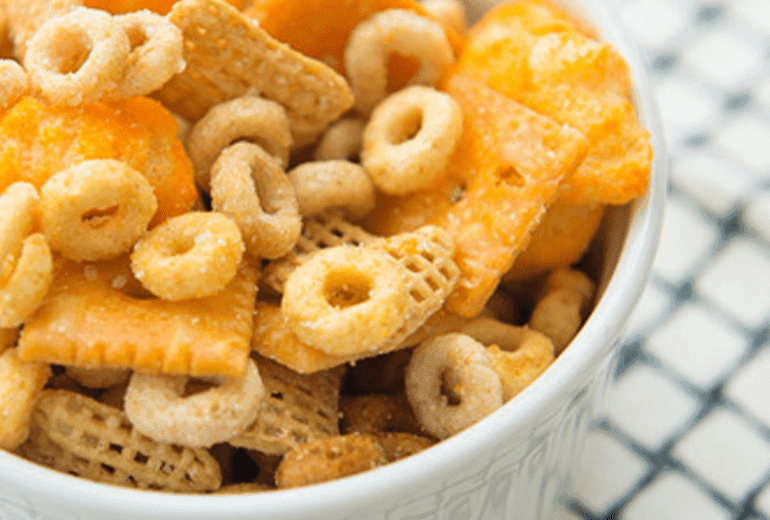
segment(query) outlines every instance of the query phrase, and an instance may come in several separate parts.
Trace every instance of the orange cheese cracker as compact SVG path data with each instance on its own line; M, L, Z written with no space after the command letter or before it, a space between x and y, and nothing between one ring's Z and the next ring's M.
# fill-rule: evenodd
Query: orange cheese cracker
M478 314L499 283L500 276L510 268L516 256L523 248L548 207L557 199L559 185L582 161L587 148L587 140L580 132L545 117L469 78L457 74L447 82L447 92L459 102L463 110L464 135L449 163L445 176L437 185L405 197L382 197L369 219L370 227L379 234L391 234L425 224L436 224L446 229L455 240L457 248L454 258L461 270L460 282L447 300L446 308L467 318Z
M144 175L153 187L159 205L151 224L156 224L171 216L178 215L189 210L198 196L195 186L192 166L177 136L177 121L159 102L143 97L135 97L111 104L95 103L77 107L53 107L33 98L25 98L20 101L0 119L0 192L16 181L27 181L40 188L53 174L86 160L95 159L115 159L123 161Z
M622 204L643 193L647 185L652 154L649 132L640 126L629 97L631 79L628 65L611 44L593 39L583 26L555 7L540 0L516 0L504 4L488 13L471 31L456 64L456 72L479 80L491 88L560 123L569 125L586 134L591 143L585 160L574 174L561 186L560 199L575 204Z
M180 301L167 301L148 297L132 278L127 259L123 257L112 261L87 263L63 262L55 279L52 290L38 312L25 324L18 346L20 359L93 367L126 367L149 373L240 376L244 374L250 349L249 344L252 332L257 273L254 267L243 264L233 281L223 290L210 297Z

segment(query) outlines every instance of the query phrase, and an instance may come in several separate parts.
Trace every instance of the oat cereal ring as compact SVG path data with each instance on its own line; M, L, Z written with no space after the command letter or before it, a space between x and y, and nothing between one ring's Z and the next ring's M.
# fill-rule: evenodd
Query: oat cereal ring
M2 59L0 62L0 110L5 110L11 107L19 100L26 95L29 90L29 78L26 72L19 63L11 59Z
M146 234L137 242L131 255L131 268L134 274L150 292L166 300L180 300L210 296L220 292L235 276L244 253L244 246L238 226L228 216L214 212L190 212L169 219Z
M33 409L40 392L51 374L48 363L26 362L19 360L16 348L11 348L0 354L0 418L0 449L12 450L19 446L29 435Z
M295 449L287 453L277 469L275 478L278 488L289 488L319 483L365 471L388 462L387 454L373 435L349 434L318 440Z
M393 195L404 195L429 186L442 174L462 134L462 114L459 104L448 95L425 86L412 86L392 94L376 107L364 130L361 162L377 187L384 192Z
M0 196L0 328L15 328L22 324L38 309L47 293L53 277L53 257L44 236L40 233L30 234L35 228L39 211L39 197L36 189L30 183L18 182L10 185Z
M352 354L374 350L396 333L412 311L403 268L384 252L352 246L339 246L319 251L294 271L287 280L281 304L281 310L288 325L301 340L329 354Z
M467 335L452 333L435 337L416 348L405 373L405 388L408 399L423 429L439 439L443 439L481 420L503 404L502 388L500 378L491 367L491 361L483 345Z
M122 161L110 159L97 159L85 161L52 175L41 187L41 222L44 233L52 249L73 260L80 261L91 261L109 259L127 251L146 230L158 207L153 188L146 177Z
M347 397L342 400L341 407L341 429L343 433L409 432L417 433L421 430L408 402L403 397L399 398L385 394L366 394Z
M363 115L368 115L387 94L387 81L388 59L390 55L396 53L417 59L420 63L421 67L408 83L413 84L437 85L454 62L453 50L441 25L411 11L402 9L390 9L376 13L360 24L351 32L344 54L345 66L350 83L356 98L355 106Z
M263 98L247 95L215 105L199 120L194 125L189 133L186 145L191 160L195 167L198 186L205 191L209 191L210 171L222 151L236 141L247 140L259 145L270 155L278 159L281 170L287 167L292 140L286 110L278 103Z
M354 160L358 158L360 154L362 146L362 136L365 123L362 119L345 118L337 121L329 126L322 136L314 152L314 159L318 161L338 159L343 160Z
M214 444L226 441L240 433L256 419L264 393L264 387L255 362L250 359L244 378L211 378L218 385L198 393L184 397L189 378L185 376L176 377L155 375L136 372L132 376L125 395L125 413L136 429L156 441L192 447L208 447Z
M594 282L579 270L564 268L553 272L546 281L544 294L537 302L529 320L529 326L550 338L553 343L557 353L561 352L575 336L581 325L589 303L594 296L595 288Z
M129 38L108 13L97 9L77 8L72 11L48 20L37 30L29 43L24 59L24 66L29 73L33 87L38 90L46 100L55 105L79 105L99 101L105 93L112 90L121 79L131 48Z
M302 230L302 221L294 188L276 158L267 153L262 147L251 143L239 142L225 149L212 167L211 193L213 209L229 216L236 222L243 235L247 249L254 257L272 259L282 257L294 247Z
M146 95L162 87L170 78L184 70L185 66L182 31L164 17L147 10L114 16L114 21L124 30L129 39L131 47L122 79L118 83L115 90L108 95L112 99L122 99L138 95Z
M467 323L460 331L486 346L491 360L491 366L500 377L503 391L503 398L506 402L522 391L550 365L555 358L554 346L549 338L537 331L487 318L478 318Z
M131 375L131 370L122 368L112 368L100 367L96 368L71 365L65 368L66 374L81 386L92 389L104 389L120 385L127 382Z
M330 208L340 208L350 221L357 221L363 219L375 206L375 191L371 180L365 171L361 166L346 160L330 160L307 162L303 163L288 172L288 176L293 184L299 206L299 212L304 217L311 216Z

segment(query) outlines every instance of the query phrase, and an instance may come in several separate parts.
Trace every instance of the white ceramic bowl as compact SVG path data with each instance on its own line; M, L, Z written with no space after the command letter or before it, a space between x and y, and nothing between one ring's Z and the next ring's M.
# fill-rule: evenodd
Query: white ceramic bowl
M0 520L210 520L224 518L231 520L319 520L496 519L553 520L555 502L565 487L583 443L584 434L599 405L613 367L619 336L644 286L655 252L662 219L666 178L661 130L641 65L622 36L607 0L556 0L560 4L595 25L603 38L615 44L631 63L634 76L636 105L643 123L651 130L656 153L649 192L629 207L611 211L603 246L607 258L600 283L603 293L591 316L570 346L538 380L508 404L478 424L412 457L365 473L316 486L251 495L192 496L130 490L86 481L42 467L0 450ZM478 14L496 1L477 0L470 9Z

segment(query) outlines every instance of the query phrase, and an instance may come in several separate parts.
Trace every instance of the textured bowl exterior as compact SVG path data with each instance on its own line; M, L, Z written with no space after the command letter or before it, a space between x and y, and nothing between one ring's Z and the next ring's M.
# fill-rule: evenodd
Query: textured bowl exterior
M659 123L650 92L640 74L642 68L624 40L612 15L612 0L560 0L560 4L593 23L605 39L614 43L629 59L634 73L636 103L643 123L651 129L656 155L649 192L628 209L617 212L609 227L605 250L618 259L616 266L603 272L603 294L589 319L571 345L540 378L515 399L483 421L425 451L398 462L362 474L311 487L249 495L191 496L130 490L90 482L49 470L0 450L0 520L212 520L222 518L233 520L476 520L554 520L554 504L565 488L580 454L588 427L603 399L615 364L618 339L644 287L654 256L661 225L666 183L666 163ZM496 2L489 0L470 1L471 13L485 10Z

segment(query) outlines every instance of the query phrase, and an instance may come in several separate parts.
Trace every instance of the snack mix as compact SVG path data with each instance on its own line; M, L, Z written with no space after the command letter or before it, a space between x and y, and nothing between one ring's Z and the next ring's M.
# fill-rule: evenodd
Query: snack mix
M640 126L630 99L630 72L621 55L585 24L544 0L507 0L468 29L459 0L350 0L341 11L334 0L10 0L2 3L0 79L0 448L56 470L104 483L169 492L244 493L308 485L360 472L407 457L481 420L524 390L568 345L593 307L599 260L592 243L608 206L626 204L646 190L652 155L649 133Z

